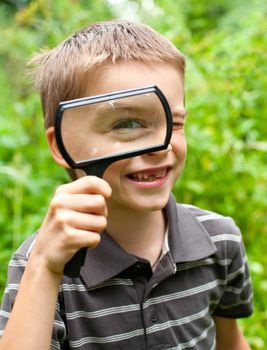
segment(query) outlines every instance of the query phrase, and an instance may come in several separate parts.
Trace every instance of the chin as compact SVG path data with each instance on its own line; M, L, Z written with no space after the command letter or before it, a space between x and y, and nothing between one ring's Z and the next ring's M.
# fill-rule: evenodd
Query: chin
M160 194L149 196L138 196L134 198L129 198L128 196L127 204L125 203L129 210L135 211L138 212L149 212L161 210L165 208L169 199L170 193L166 194L158 195Z

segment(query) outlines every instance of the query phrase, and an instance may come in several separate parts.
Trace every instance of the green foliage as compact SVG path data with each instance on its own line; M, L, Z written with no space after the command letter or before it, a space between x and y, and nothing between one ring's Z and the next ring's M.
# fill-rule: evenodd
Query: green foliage
M255 313L251 318L240 323L254 350L266 349L267 302L265 296L267 288L267 258L265 252L267 248L267 192L266 188L267 178L266 164L267 160L267 125L266 121L267 109L265 94L267 90L267 24L266 20L267 3L260 0L243 1L219 0L181 0L177 1L155 0L78 1L72 0L36 0L15 2L9 1L0 3L0 28L1 32L0 51L0 83L1 87L0 106L0 181L2 192L0 199L1 212L0 221L1 238L0 243L0 285L3 293L6 276L6 266L13 250L30 234L39 227L54 190L59 183L68 180L66 174L54 164L48 151L44 135L39 99L27 80L24 73L27 62L32 54L40 48L52 47L72 32L91 22L120 16L139 20L150 25L167 37L187 55L186 91L188 154L187 165L182 177L176 184L174 192L178 201L190 203L234 217L243 233L251 268L255 298Z
M189 148L186 168L181 180L177 182L174 190L176 197L179 201L190 203L234 217L243 234L247 249L254 287L255 314L249 319L240 322L248 338L253 349L265 349L267 344L266 330L267 314L267 304L265 296L267 285L267 259L265 254L267 231L267 173L266 169L267 153L267 125L266 120L267 108L265 94L267 87L267 56L266 52L267 38L266 23L267 4L261 1L251 1L245 4L241 1L234 2L224 1L179 1L179 6L175 2L155 1L161 9L165 24L165 31L171 40L186 53L187 59L186 92L186 105L188 113L187 135ZM154 10L155 16L142 13L143 18L161 32L162 24L158 19L159 10Z
M5 285L7 265L12 253L22 241L39 227L54 190L60 183L69 181L65 172L55 165L49 153L45 139L44 129L39 98L32 88L26 76L26 66L32 54L42 48L51 47L71 33L90 22L111 17L110 11L104 1L91 1L82 5L76 1L61 1L57 2L40 0L28 2L28 6L14 10L15 7L0 3L0 28L1 32L0 51L0 83L1 87L0 106L0 147L1 151L0 168L0 181L2 192L0 199L1 212L0 221L0 229L2 233L0 243L0 276L1 296Z

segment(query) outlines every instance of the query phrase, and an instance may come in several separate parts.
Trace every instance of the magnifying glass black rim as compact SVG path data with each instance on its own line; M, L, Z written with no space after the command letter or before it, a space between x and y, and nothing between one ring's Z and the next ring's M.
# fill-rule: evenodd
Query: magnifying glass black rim
M163 93L156 85L131 89L104 94L60 102L56 112L55 127L55 134L58 147L63 157L71 168L76 169L88 170L89 166L94 166L101 165L105 167L115 161L148 153L163 150L167 148L169 144L172 132L172 114L168 103ZM63 114L65 110L72 108L90 104L108 101L112 98L116 99L129 97L144 94L151 93L151 92L155 93L159 97L165 112L167 129L165 139L163 143L159 145L150 147L142 148L135 151L129 151L118 153L114 155L95 158L88 160L84 160L76 162L73 160L65 148L61 133L61 129Z

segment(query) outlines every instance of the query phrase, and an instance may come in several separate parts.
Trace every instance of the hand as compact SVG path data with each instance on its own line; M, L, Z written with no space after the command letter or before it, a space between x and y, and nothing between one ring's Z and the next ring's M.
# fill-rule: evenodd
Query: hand
M100 234L105 228L107 224L107 211L106 200L111 194L111 189L107 182L102 179L92 176L85 176L69 184L62 185L57 189L51 202L46 216L37 237L31 256L31 262L35 258L35 263L42 264L52 272L62 274L65 265L79 249L84 247L93 248L97 246L101 239Z

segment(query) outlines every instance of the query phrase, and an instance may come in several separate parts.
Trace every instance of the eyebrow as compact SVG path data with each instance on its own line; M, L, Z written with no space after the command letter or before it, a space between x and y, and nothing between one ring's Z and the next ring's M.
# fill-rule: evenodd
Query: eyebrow
M96 118L103 117L101 116L107 112L108 112L112 114L112 112L133 112L142 113L151 111L154 112L158 110L152 100L147 103L147 100L144 100L144 104L143 102L142 104L143 100L138 102L137 104L135 101L129 103L129 101L118 100L117 99L115 104L110 103L108 102L112 102L112 99L111 101L107 101L104 105L97 109L94 117ZM164 107L159 100L159 105L161 110L164 111Z
M107 112L109 116L116 116L118 112L119 113L121 112L125 113L126 112L132 115L134 111L135 112L140 114L147 110L143 107L141 106L135 107L137 106L123 105L119 105L121 106L116 105L113 109L112 106L104 106L104 107L97 110L93 117L95 119L93 120L101 121L102 119L105 120Z

